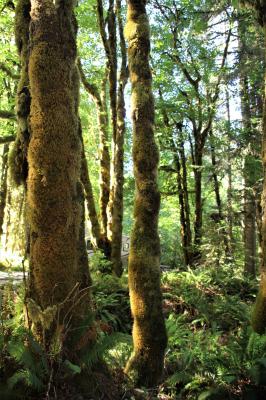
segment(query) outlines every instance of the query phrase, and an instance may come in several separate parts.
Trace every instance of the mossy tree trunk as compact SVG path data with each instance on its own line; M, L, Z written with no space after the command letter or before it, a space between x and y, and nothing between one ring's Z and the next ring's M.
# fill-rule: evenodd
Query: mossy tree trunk
M126 46L123 31L123 25L121 13L121 0L116 0L116 9L119 33L120 41L121 65L118 82L117 95L117 119L116 136L113 141L113 180L111 190L110 204L109 205L111 213L111 222L110 226L111 230L111 258L113 271L117 276L121 276L123 270L121 256L122 243L123 201L124 168L124 140L126 127L125 120L126 113L124 95L125 87L128 79Z
M134 225L132 230L129 260L129 284L131 309L134 320L133 327L133 336L134 350L126 368L126 372L131 375L137 384L150 387L158 384L162 375L164 355L167 340L162 308L162 299L160 287L160 245L158 233L158 218L160 203L160 196L157 185L157 170L159 159L158 149L154 137L154 101L152 91L152 77L149 64L150 44L149 22L146 12L146 0L128 0L127 23L125 29L125 35L128 41L128 54L130 78L132 86L131 100L133 127L133 158L136 189L134 204Z
M30 317L37 326L43 328L38 330L41 339L48 348L55 339L60 340L63 350L71 340L71 327L77 326L89 309L88 287L90 283L84 237L84 221L83 198L80 181L81 155L81 143L79 135L78 100L79 83L76 62L76 28L73 13L74 2L69 0L59 4L49 0L31 0L29 76L31 98L30 117L30 125L31 137L28 150L28 159L29 171L27 183L27 216L30 227L30 287L28 305ZM68 345L68 353L73 355L76 347ZM49 319L44 318L49 310Z
M110 193L110 157L108 145L108 115L106 101L106 90L107 76L105 75L102 82L100 91L96 85L90 83L83 70L81 63L79 62L79 69L82 83L84 87L94 101L96 107L99 135L99 151L100 169L99 184L100 188L99 203L99 207L100 211L98 219L95 209L95 204L92 189L89 181L88 168L86 158L83 159L83 182L85 190L89 213L89 217L92 227L92 233L95 237L96 242L98 247L102 249L106 257L110 257L111 250L109 241L107 237L107 209Z
M3 233L3 229L4 217L6 202L8 185L7 187L8 167L8 162L9 144L4 144L3 148L2 159L1 170L0 193L0 235L4 234Z
M121 250L122 246L123 198L123 169L124 155L125 113L124 90L128 79L126 47L123 31L123 24L121 14L121 0L109 0L106 21L106 25L105 22L103 4L102 0L97 0L97 7L100 32L106 55L108 70L109 94L111 113L112 135L112 154L110 184L110 193L107 211L108 220L107 229L108 238L111 245L111 252L110 256L113 271L117 276L121 276L122 270ZM117 30L119 31L121 62L121 67L118 79L118 62L117 55L118 51L117 34ZM104 28L107 24L107 30Z
M20 79L18 85L16 100L16 106L18 129L15 143L10 155L9 166L10 164L10 170L14 181L17 185L24 184L26 187L26 181L28 173L28 167L27 154L30 135L28 118L29 116L31 99L29 87L28 65L29 49L29 34L30 14L31 4L30 0L19 0L16 7L15 20L15 34L16 44L20 59L21 67Z
M245 261L244 272L254 278L256 274L256 205L254 195L254 187L256 183L255 160L254 154L255 152L255 134L251 120L251 110L249 85L249 81L247 71L247 63L246 54L247 48L245 40L245 23L240 16L238 23L239 49L240 59L239 58L240 84L241 108L243 132L243 140L245 148L243 172L244 180L244 245Z
M263 117L263 129L262 152L262 158L264 174L263 190L262 199L262 226L261 230L262 236L262 253L260 274L261 276L259 291L257 297L255 306L252 317L252 324L253 328L256 332L261 334L265 333L266 323L266 177L265 173L266 169L266 74L264 80L264 88L265 92L264 94ZM264 34L265 44L266 46L266 0L260 0L262 1L254 0L245 0L240 2L248 6L252 7L255 11L257 16L258 23L262 26Z
M226 260L230 260L230 252L229 248L227 231L224 224L224 219L223 206L221 197L220 192L220 185L218 176L217 171L218 173L218 168L215 148L214 141L214 136L212 130L210 133L210 147L212 167L213 169L212 174L214 189L215 196L218 215L218 218L216 219L217 223L221 224L221 228L220 226L219 229L221 232L223 239L225 252ZM219 259L218 262L219 264Z
M87 203L88 217L89 217L91 236L91 240L92 244L95 249L100 248L101 242L101 237L100 226L96 209L91 181L90 179L88 165L85 152L83 140L81 132L82 148L81 173L81 182L82 182L85 194L85 198Z
M234 239L233 234L233 205L232 207L233 199L233 191L232 176L231 153L231 139L232 141L231 132L231 121L230 104L229 93L226 89L226 102L227 124L227 139L228 145L227 150L228 148L227 155L227 175L228 179L227 194L227 221L228 251L228 261L232 260L233 250L232 252Z

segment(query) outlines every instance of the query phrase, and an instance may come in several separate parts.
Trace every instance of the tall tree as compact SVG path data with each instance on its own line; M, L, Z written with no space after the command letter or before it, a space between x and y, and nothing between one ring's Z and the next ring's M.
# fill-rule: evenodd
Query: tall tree
M266 326L266 177L265 173L266 169L266 85L265 87L266 79L266 74L264 78L265 80L264 85L265 91L264 95L263 118L263 128L262 151L262 157L264 173L263 191L262 198L262 254L260 276L261 277L259 291L257 297L255 306L252 318L252 325L255 331L259 333L264 333ZM257 20L263 29L265 42L266 44L266 0L245 0L241 2L248 6L252 7L256 13ZM266 57L265 48L264 50L265 55Z
M29 64L29 80L31 101L29 122L31 135L27 155L29 169L27 183L27 214L30 230L30 275L28 301L29 315L35 325L37 334L47 348L58 341L62 349L67 347L70 358L75 353L75 346L68 345L72 340L72 327L78 328L82 319L89 309L89 301L88 290L90 282L84 236L84 226L83 197L80 183L81 145L79 133L78 102L79 80L76 62L76 26L73 13L74 1L71 0L54 4L53 1L31 0L31 6Z
M114 273L119 276L122 274L122 263L121 258L122 236L123 206L123 186L124 180L123 171L124 153L125 117L125 111L124 90L128 79L126 47L123 30L123 25L121 11L121 0L109 0L106 20L104 16L103 0L97 0L97 9L100 32L106 56L108 69L109 92L111 115L112 137L112 155L110 183L110 192L107 210L108 223L107 228L107 232L111 247L111 258ZM117 30L119 34L121 61L121 66L118 78L118 51Z
M127 21L125 29L125 34L128 41L128 52L130 79L132 84L131 107L133 126L133 156L135 181L134 222L131 237L131 243L129 259L129 284L131 308L134 320L133 329L133 335L134 351L126 367L126 372L133 376L137 383L149 387L157 384L162 376L164 354L167 341L164 320L162 312L162 302L160 286L160 245L158 233L158 216L160 204L160 196L157 185L157 171L159 156L154 137L154 101L152 91L152 79L151 70L149 65L150 41L149 23L146 11L146 0L128 0Z

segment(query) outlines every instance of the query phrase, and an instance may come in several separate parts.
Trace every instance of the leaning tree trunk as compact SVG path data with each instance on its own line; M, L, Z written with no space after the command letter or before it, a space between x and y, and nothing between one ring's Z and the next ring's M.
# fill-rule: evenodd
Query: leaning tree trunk
M88 310L88 296L85 295L90 281L88 276L87 255L84 251L83 222L82 192L80 182L81 145L79 135L79 121L77 110L78 77L75 62L76 56L75 27L73 23L73 1L68 1L57 6L51 1L32 0L30 33L29 78L31 94L30 124L31 136L28 152L28 163L29 167L27 201L30 230L30 289L28 303L29 314L38 329L36 331L48 349L53 340L59 340L63 349L71 339L71 327L76 326ZM69 354L73 354L76 349L68 345ZM49 318L44 317L49 314Z
M133 144L133 156L136 190L134 204L134 224L131 236L131 245L129 259L129 284L131 308L134 320L133 331L134 352L127 365L126 372L130 374L138 384L150 387L156 385L162 376L164 355L167 340L162 308L162 299L160 287L160 245L158 233L158 218L160 203L160 196L157 185L157 171L159 159L158 149L154 137L154 101L152 91L152 78L149 64L150 42L149 24L145 8L146 0L128 0L127 23L125 29L125 34L128 41L128 54L130 78L132 86L132 96Z

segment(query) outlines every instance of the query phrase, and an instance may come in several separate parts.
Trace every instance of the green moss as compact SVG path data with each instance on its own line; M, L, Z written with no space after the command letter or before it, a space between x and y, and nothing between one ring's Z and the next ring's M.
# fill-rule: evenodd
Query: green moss
M263 334L265 333L266 325L266 298L263 294L261 289L257 296L257 297L254 309L252 315L251 324L255 332L259 334Z
M133 150L134 172L136 183L136 191L134 203L134 226L132 231L129 261L129 284L131 309L134 320L133 329L134 352L127 365L126 372L134 379L136 384L150 387L158 384L162 375L164 354L167 342L166 332L162 310L162 300L160 288L160 245L158 233L158 218L160 203L160 196L157 184L157 171L159 155L154 136L154 101L152 91L152 82L149 64L149 26L144 1L128 1L128 17L126 33L129 42L128 51L130 77L132 85Z

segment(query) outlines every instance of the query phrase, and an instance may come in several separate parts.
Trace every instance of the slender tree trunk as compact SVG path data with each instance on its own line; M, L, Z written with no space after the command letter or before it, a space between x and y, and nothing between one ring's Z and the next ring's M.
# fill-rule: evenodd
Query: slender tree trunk
M30 135L28 123L28 120L30 109L31 98L29 88L28 63L29 45L29 35L30 13L31 4L30 0L19 0L16 7L15 22L15 34L17 49L20 57L21 69L20 79L18 85L16 100L16 107L18 127L17 135L15 143L10 154L9 164L12 177L14 181L17 185L24 184L25 186L28 173L28 167L27 154Z
M99 101L97 101L99 133L99 141L100 143L99 148L100 170L100 194L99 199L100 217L101 233L102 237L106 244L105 255L109 257L111 251L109 247L107 235L108 229L108 219L107 210L110 194L110 171L111 165L109 149L108 144L108 115L106 99L107 73L109 71L107 70L102 82L100 95L99 97Z
M228 129L227 133L228 141L227 164L227 174L228 178L227 195L227 212L228 234L228 240L229 256L229 260L232 259L232 254L233 254L232 250L233 244L233 211L232 202L233 204L232 193L233 188L232 185L232 176L231 153L231 148L230 144L231 140L231 125L230 104L229 93L227 89L226 92L226 99L227 121Z
M244 159L244 208L244 240L245 262L244 269L245 273L255 278L256 272L256 212L253 188L256 182L254 182L254 165L252 152L254 149L254 140L253 136L254 134L251 122L251 115L249 95L248 80L245 72L246 64L246 58L245 56L246 46L244 37L245 33L245 28L243 25L243 21L239 21L238 24L240 61L240 84L241 106L242 120L244 131L245 154Z
M121 12L121 0L116 1L117 18L119 31L121 54L122 60L118 84L117 95L117 118L116 137L114 141L113 156L113 166L114 170L113 175L112 195L110 199L111 215L111 224L110 226L112 242L111 258L113 271L117 276L121 276L123 270L121 257L123 221L123 194L124 172L124 139L126 127L125 120L126 113L124 95L124 90L128 79L127 64L126 45L123 30L123 26Z
M217 164L215 150L214 143L211 143L211 158L213 170L213 179L215 196L218 213L219 219L218 223L222 224L221 228L221 232L223 237L225 252L226 258L227 260L230 254L227 235L227 232L225 228L223 223L224 219L223 211L222 202L220 194L220 187L218 178L217 173ZM213 139L213 134L214 133L210 132L210 137L212 141Z
M187 224L185 210L185 205L184 192L182 183L182 175L180 162L178 153L174 152L174 160L175 168L177 172L177 185L179 202L180 210L180 214L181 236L182 246L183 252L185 265L188 266L190 261L189 252L189 247L187 233Z
M107 208L109 200L110 190L110 157L108 145L108 116L106 100L107 70L102 82L100 92L97 87L88 81L82 68L80 60L78 63L81 80L84 87L93 100L96 107L99 133L99 157L100 163L99 186L99 200L100 218L98 219L96 212L94 199L92 189L89 180L89 173L86 159L84 153L82 167L83 168L82 177L86 198L88 205L89 217L92 228L92 233L98 246L102 249L106 257L109 258L111 250L109 241L107 237ZM97 239L99 227L100 225L100 238Z
M201 248L200 250L202 239L202 182L202 152L200 144L196 142L195 145L195 155L194 176L195 198L195 210L194 233L194 246L193 263L199 263L201 256Z
M31 46L29 58L29 79L31 91L31 103L30 122L31 138L28 151L28 161L29 167L27 201L28 211L27 215L30 227L30 290L28 302L29 315L36 326L40 338L47 348L55 341L63 348L67 348L70 356L77 352L72 339L72 327L79 328L79 324L89 309L88 287L90 283L83 231L84 223L83 197L80 183L81 145L79 134L78 99L79 81L75 62L76 56L75 30L72 1L55 6L52 1L31 0ZM49 309L49 319L44 318Z
M134 173L136 185L136 190L134 204L134 224L131 236L131 244L129 260L129 284L131 308L134 320L133 331L134 352L127 365L126 372L130 374L138 384L150 387L157 385L162 376L164 355L167 342L166 332L162 310L162 299L160 287L160 245L158 231L158 218L160 203L160 196L157 184L157 171L159 159L158 149L154 137L154 101L152 91L152 77L149 62L150 46L149 23L145 8L146 0L128 0L127 23L125 29L125 34L128 41L128 52L130 79L132 86L132 95L133 145L133 151Z
M1 181L0 198L0 235L4 234L3 233L3 227L5 210L7 195L7 188L8 166L8 162L9 144L4 144L3 148L2 161Z
M184 197L184 204L186 223L186 230L187 242L189 257L189 264L193 263L192 262L192 234L191 230L190 213L190 208L189 197L187 179L187 169L186 158L183 139L182 139L179 145L179 149L181 161L182 171L182 182Z
M81 131L82 150L81 165L81 180L84 189L88 212L89 220L91 227L90 226L92 246L96 249L101 247L101 238L100 227L96 210L94 199L93 191L90 179L87 161L85 153L83 140L82 135Z
M190 213L188 192L187 185L187 180L186 161L184 149L184 144L181 137L178 149L172 140L172 145L173 151L175 168L177 172L177 182L180 211L181 238L184 257L184 261L186 266L191 265L192 261L193 263L191 250L192 246L191 238L192 240L190 221ZM179 133L182 135L182 132Z

